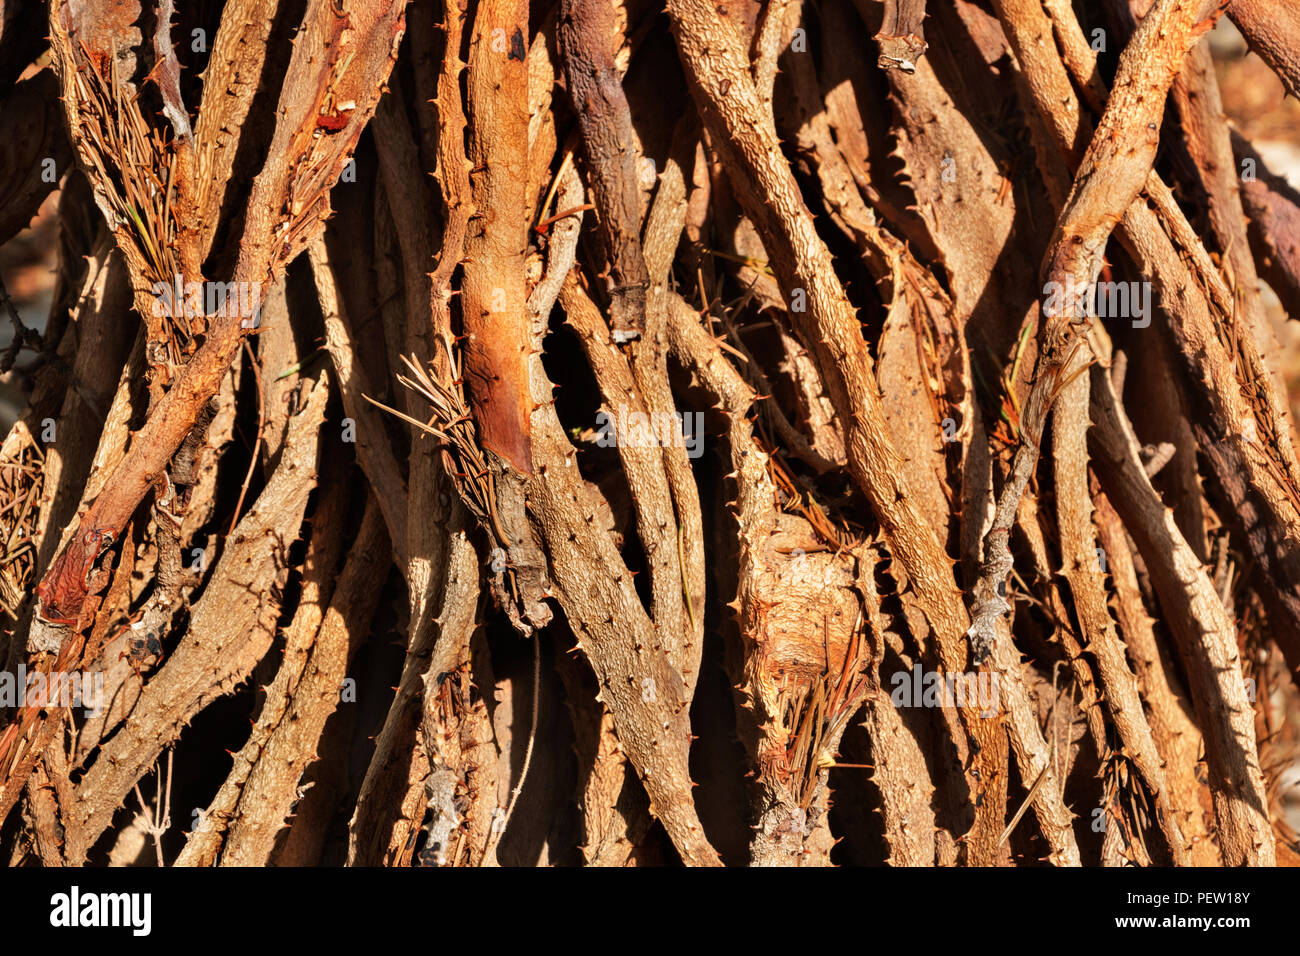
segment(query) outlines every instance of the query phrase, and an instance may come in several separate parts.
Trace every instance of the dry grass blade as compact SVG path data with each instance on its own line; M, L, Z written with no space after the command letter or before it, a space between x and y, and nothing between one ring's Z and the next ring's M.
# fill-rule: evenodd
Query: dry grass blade
M495 512L496 495L494 478L476 437L474 422L466 402L459 364L451 342L440 337L437 341L452 375L451 380L443 381L437 376L435 364L426 369L412 356L401 356L409 375L397 374L397 381L426 399L432 410L432 419L423 422L371 399L372 403L441 441L444 466L467 508L492 537L495 547L502 547L507 539Z

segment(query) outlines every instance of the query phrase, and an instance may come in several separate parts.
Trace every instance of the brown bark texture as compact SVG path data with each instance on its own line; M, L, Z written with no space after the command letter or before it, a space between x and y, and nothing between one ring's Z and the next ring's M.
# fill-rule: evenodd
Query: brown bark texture
M1300 194L1269 160L1280 153L1229 120L1236 73L1215 39L1236 30L1283 91L1300 83L1300 24L1293 5L1250 0L824 0L225 0L2 0L0 21L0 400L0 853L14 866L1232 866L1300 863L1300 659L1300 492L1287 316L1300 319ZM17 265L35 247L55 268L39 289Z

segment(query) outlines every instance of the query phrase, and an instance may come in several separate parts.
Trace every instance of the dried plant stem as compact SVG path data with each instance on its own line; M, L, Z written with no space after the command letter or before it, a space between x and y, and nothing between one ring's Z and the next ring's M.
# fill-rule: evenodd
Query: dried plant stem
M962 672L966 657L963 638L968 622L948 561L932 529L926 526L896 465L901 461L889 438L870 359L851 308L780 151L770 115L757 125L750 118L761 115L739 39L709 5L699 0L675 0L667 5L682 57L706 122L728 157L727 168L746 211L772 240L772 261L787 297L798 289L807 299L808 311L793 313L804 339L813 349L847 433L850 472L871 503L892 552L908 575L916 598L938 637L938 658L946 672ZM990 798L980 803L983 820L976 846L992 848L1003 827L1000 802L992 798L1006 778L998 755L1005 755L1002 730L970 708L964 715L967 732L980 742L969 784L973 793L987 790ZM1051 780L1040 790L1035 806L1057 863L1078 863L1078 852L1056 781ZM1046 749L1025 701L1011 727L1020 757L1038 763L1046 761ZM1014 697L1020 682L1008 659L1003 676Z
M1164 767L1142 707L1134 674L1130 671L1122 644L1109 613L1092 518L1092 503L1088 487L1087 448L1089 377L1081 374L1064 389L1054 417L1054 447L1057 509L1065 573L1091 656L1096 660L1104 702L1117 728L1126 755L1134 761L1155 799L1159 821L1176 865L1189 864L1188 847L1175 816Z
M1158 141L1157 133L1165 96L1193 41L1202 33L1200 8L1206 4L1183 0L1157 0L1123 54L1113 93L1076 175L1073 188L1057 225L1045 268L1049 288L1055 290L1043 312L1039 354L1033 385L1021 416L1021 440L1008 481L999 497L993 523L984 536L984 556L980 579L973 588L971 639L977 658L987 654L996 639L996 622L1011 608L1002 593L1013 565L1007 542L1018 502L1037 462L1041 437L1051 405L1066 384L1086 366L1077 344L1079 333L1088 326L1087 307L1111 230L1145 185Z
M1235 628L1209 578L1155 492L1137 454L1138 445L1103 369L1096 367L1093 374L1094 395L1091 410L1096 426L1092 432L1099 453L1096 460L1102 483L1143 556L1174 634L1191 684L1192 698L1204 733L1220 845L1226 865L1274 865L1275 843L1267 809L1255 735L1253 710L1245 694Z

